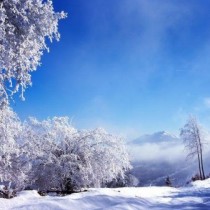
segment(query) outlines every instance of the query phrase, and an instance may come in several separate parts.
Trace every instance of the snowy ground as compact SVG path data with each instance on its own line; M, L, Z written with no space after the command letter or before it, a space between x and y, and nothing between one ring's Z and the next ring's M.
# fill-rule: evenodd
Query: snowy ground
M12 210L16 209L27 210L59 210L63 209L70 210L100 210L104 209L115 210L133 210L152 209L157 210L174 209L178 210L189 209L195 209L210 210L210 179L207 180L202 182L201 181L195 182L192 186L183 188L155 187L124 188L110 189L91 189L87 192L79 193L63 197L57 197L47 196L43 197L38 195L36 191L26 191L22 192L15 198L9 200L5 199L0 199L0 210Z

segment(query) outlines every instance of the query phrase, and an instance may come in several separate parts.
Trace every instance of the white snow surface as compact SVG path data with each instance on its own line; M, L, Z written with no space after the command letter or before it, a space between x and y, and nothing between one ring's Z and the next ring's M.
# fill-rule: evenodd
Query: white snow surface
M41 196L35 191L24 191L19 193L18 196L12 199L0 199L0 210L13 210L17 209L26 210L102 210L106 209L113 210L138 210L153 209L157 210L174 209L180 210L195 209L199 209L206 210L210 209L210 179L206 179L208 180L195 182L187 187L180 188L162 187L153 187L155 186L147 187L125 188L106 189L108 188L89 189L88 192L77 193L63 197L53 196Z

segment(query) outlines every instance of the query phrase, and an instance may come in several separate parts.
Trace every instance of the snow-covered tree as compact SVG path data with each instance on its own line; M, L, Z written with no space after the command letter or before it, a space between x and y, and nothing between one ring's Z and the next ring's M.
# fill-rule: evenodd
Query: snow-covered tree
M130 167L130 163L123 139L117 136L108 133L103 129L97 129L93 130L87 131L82 131L80 139L82 139L85 148L89 151L90 155L88 160L91 165L91 170L88 179L92 181L91 186L96 187L106 186L106 184L114 179L118 178L125 179L125 174Z
M34 118L30 118L24 125L25 134L24 136L26 149L31 160L32 164L31 171L29 177L32 183L34 182L35 186L41 190L45 190L55 188L59 190L65 190L70 175L71 173L71 180L75 177L81 177L80 172L72 173L79 165L79 161L76 154L70 152L70 148L62 148L62 144L67 138L71 138L72 134L77 131L68 124L68 118L59 118L55 117L55 118L42 121L41 122Z
M59 20L67 16L64 12L59 13L55 12L51 0L0 0L0 105L8 104L9 97L21 89L21 98L24 99L23 94L28 85L31 85L31 72L36 70L40 64L40 60L44 50L49 50L46 43L46 37L51 41L54 39L59 40L58 23Z
M124 178L126 172L130 167L128 156L122 139L107 133L102 129L98 129L87 131L79 131L71 126L67 117L59 118L55 117L41 122L35 119L31 119L26 123L24 128L27 148L27 151L31 151L32 157L32 172L30 178L40 190L55 189L65 191L71 191L85 187L98 187L103 186L117 177Z
M203 151L204 135L201 125L197 122L196 118L192 116L190 116L187 122L181 130L180 135L180 136L183 140L186 148L188 151L188 157L193 158L193 157L197 157L198 162L200 179L205 179L204 167L203 164Z
M22 132L22 128L21 123L17 115L10 108L6 107L3 108L5 109L0 110L0 176L1 182L7 182L7 183L11 182L17 188L22 188L27 175L26 174L27 163L24 159L23 156L23 152L18 142L20 138Z

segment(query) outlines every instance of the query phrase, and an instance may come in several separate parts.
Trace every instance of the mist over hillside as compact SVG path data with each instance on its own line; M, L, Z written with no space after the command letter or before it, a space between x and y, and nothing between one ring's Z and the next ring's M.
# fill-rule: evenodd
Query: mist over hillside
M186 158L187 152L184 147L182 140L178 137L165 131L155 132L156 133L144 135L131 141L127 143L133 167L132 174L139 179L139 186L157 185L160 186L165 185L165 180L168 175L171 179L173 186L181 186L186 184L186 182L190 180L192 176L197 173L197 160L189 159ZM209 146L210 145L206 144L204 156L204 163L206 170L206 175L208 175L210 171L210 164L208 164L209 152Z
M181 140L177 137L176 136L164 131L162 131L151 134L144 135L140 137L129 142L128 143L128 147L131 159L134 162L138 161L155 162L168 162L172 163L176 162L185 157L184 148L184 146Z

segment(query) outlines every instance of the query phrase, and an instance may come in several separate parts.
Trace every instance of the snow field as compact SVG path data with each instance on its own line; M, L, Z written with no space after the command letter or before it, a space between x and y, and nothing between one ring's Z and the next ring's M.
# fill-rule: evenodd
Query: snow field
M179 188L161 187L149 187L127 188L117 188L113 189L103 188L93 188L88 190L88 192L77 193L63 197L53 196L48 196L42 197L35 191L26 191L20 192L18 196L10 200L4 199L0 199L0 209L3 210L51 210L103 210L107 209L112 210L140 210L153 209L157 210L174 209L180 210L195 209L207 210L210 209L210 179L203 181L198 181L192 184L188 187Z

